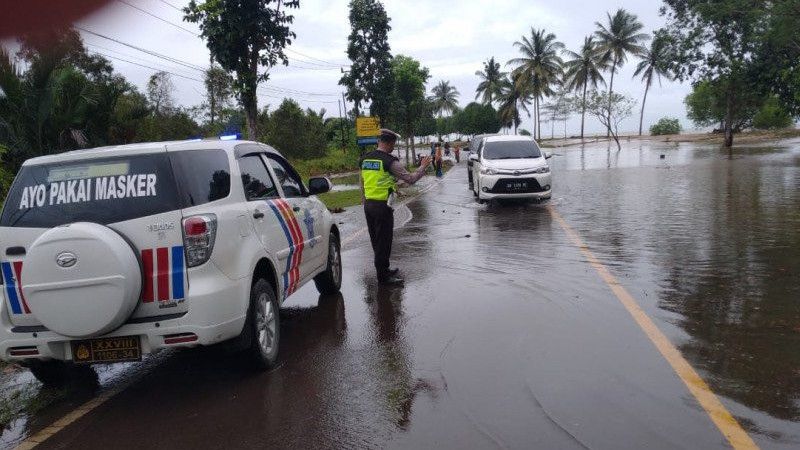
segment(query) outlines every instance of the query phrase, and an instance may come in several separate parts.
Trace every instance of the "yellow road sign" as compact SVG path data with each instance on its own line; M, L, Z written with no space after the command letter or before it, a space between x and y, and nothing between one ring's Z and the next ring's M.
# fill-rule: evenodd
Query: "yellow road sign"
M357 137L377 137L380 133L380 123L378 117L356 117L356 127Z

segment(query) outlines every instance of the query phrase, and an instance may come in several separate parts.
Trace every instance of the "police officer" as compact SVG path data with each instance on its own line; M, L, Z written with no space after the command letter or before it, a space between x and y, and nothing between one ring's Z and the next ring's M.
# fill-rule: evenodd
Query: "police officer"
M418 181L425 173L427 167L431 161L430 157L424 157L418 170L412 174L408 172L402 163L392 154L396 142L400 135L389 129L380 129L377 149L366 154L361 162L361 174L364 210L369 233L374 254L374 262L379 283L384 284L401 284L404 280L398 276L399 269L390 269L390 257L392 245L394 220L392 205L396 183L398 179L410 185Z

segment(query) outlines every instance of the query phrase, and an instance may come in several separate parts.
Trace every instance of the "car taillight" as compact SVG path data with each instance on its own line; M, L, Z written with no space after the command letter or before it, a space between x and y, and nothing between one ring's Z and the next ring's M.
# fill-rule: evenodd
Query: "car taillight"
M216 216L212 214L206 214L188 217L183 220L183 229L184 245L188 268L198 266L208 261L212 253L216 236L217 222Z

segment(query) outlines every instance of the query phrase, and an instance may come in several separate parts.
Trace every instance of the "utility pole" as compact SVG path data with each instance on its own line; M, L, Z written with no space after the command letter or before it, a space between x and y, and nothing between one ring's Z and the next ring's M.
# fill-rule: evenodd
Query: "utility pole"
M340 126L341 132L342 150L344 154L346 151L346 147L345 138L346 140L345 131L345 120L343 116L342 115L342 105L341 101L337 100L337 103L339 108Z

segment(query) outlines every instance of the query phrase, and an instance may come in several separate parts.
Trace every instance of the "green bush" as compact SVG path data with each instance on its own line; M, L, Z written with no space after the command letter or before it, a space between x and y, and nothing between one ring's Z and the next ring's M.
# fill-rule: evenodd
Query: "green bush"
M766 101L753 118L753 127L757 129L778 129L791 127L793 123L793 119L787 110L783 108L777 98L771 97Z
M663 117L655 124L650 127L650 134L654 136L661 135L680 134L681 130L681 126L678 119Z
M358 166L360 159L360 151L358 147L354 147L349 148L343 153L341 149L330 146L323 157L310 159L300 159L290 158L291 163L305 180L312 176L346 172L358 170Z

